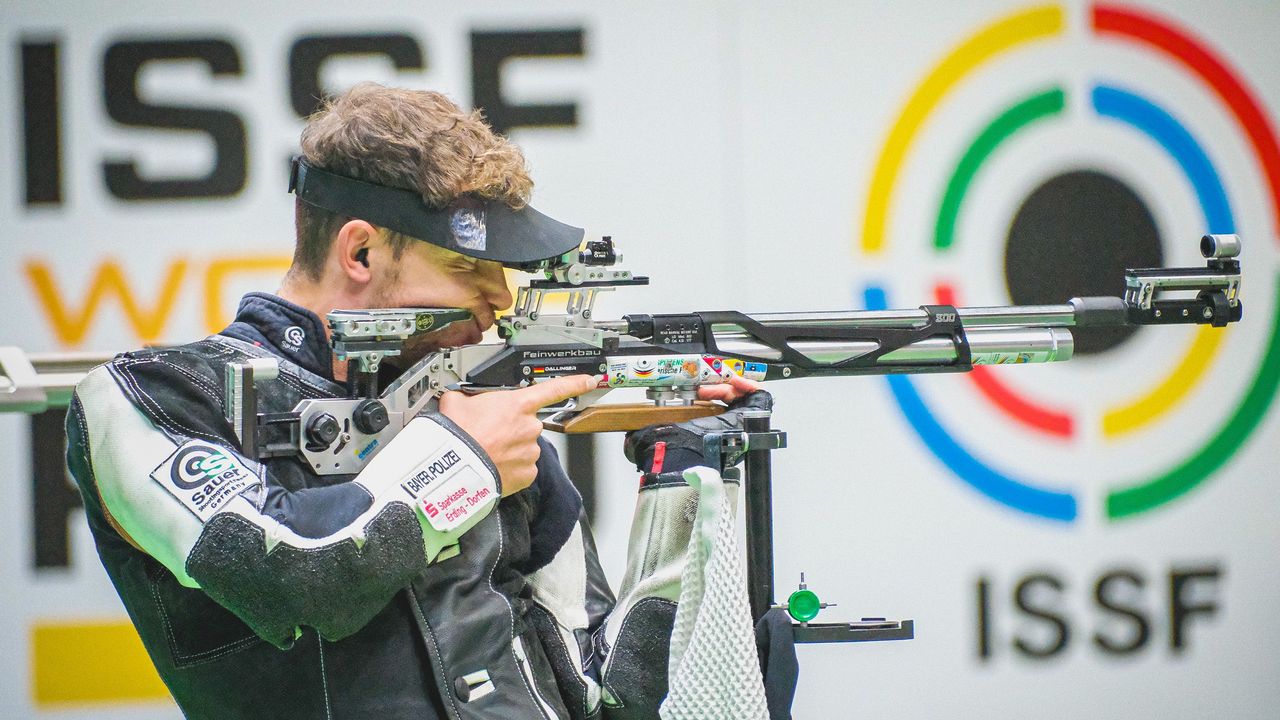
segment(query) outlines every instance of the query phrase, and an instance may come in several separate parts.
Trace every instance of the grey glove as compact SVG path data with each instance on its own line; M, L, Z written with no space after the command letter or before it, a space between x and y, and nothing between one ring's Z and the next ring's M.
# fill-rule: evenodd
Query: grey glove
M643 473L655 475L680 472L691 467L704 465L703 440L707 434L741 430L743 411L772 409L772 397L767 391L759 390L733 401L723 414L696 419L675 425L656 425L627 433L624 444L625 456ZM655 469L655 458L659 461Z

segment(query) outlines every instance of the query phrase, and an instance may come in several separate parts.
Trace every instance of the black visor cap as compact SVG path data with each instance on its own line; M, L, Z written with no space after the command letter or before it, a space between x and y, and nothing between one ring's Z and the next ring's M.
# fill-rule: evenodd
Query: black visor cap
M462 195L444 208L430 208L417 192L379 185L337 174L311 165L299 157L294 159L289 188L301 200L337 214L357 218L467 256L512 265L532 263L557 257L578 249L584 235L583 229L558 222L528 206L516 211L502 201Z

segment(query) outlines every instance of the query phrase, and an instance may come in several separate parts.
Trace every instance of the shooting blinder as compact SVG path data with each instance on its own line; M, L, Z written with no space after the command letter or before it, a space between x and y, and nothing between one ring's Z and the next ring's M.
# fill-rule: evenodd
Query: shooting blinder
M429 207L417 192L375 184L330 172L296 157L292 164L289 191L305 202L341 215L359 218L371 223L467 256L512 265L534 263L577 250L584 236L583 229L561 223L527 206L516 211L503 202L464 194L442 208Z

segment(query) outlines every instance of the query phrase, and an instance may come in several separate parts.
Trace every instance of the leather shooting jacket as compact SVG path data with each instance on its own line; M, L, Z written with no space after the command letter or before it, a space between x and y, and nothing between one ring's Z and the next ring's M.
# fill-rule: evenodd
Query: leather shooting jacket
M271 294L246 295L234 323L221 333L184 346L127 353L92 371L78 388L68 414L68 464L81 492L98 553L162 679L188 718L452 718L589 718L602 711L593 638L613 604L577 494L549 445L545 443L533 486L500 501L500 477L482 449L448 419L435 414L414 419L356 475L318 475L299 457L245 458L222 411L225 367L229 362L268 357L279 360L279 377L258 384L260 412L289 412L301 399L347 397L347 387L333 380L330 351L320 318ZM476 509L450 523L432 525L422 511L436 492L479 498ZM415 495L403 480L424 475L442 457L448 469Z

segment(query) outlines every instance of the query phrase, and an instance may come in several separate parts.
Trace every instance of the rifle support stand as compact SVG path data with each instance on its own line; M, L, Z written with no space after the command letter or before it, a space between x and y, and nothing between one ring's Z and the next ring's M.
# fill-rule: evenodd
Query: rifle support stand
M707 435L704 440L704 455L709 467L718 469L725 479L737 479L741 472L736 466L739 461L744 461L743 489L746 505L747 575L748 594L753 622L758 622L770 608L779 607L774 601L774 572L773 563L771 451L786 447L786 433L770 428L771 412L764 410L745 412L742 432L716 433ZM830 623L797 622L792 624L795 643L859 642L913 639L915 621L878 618L864 618L856 622Z

